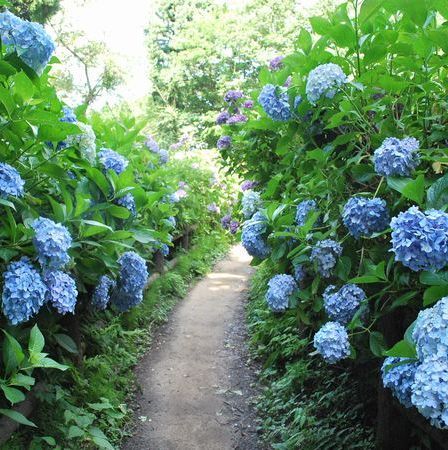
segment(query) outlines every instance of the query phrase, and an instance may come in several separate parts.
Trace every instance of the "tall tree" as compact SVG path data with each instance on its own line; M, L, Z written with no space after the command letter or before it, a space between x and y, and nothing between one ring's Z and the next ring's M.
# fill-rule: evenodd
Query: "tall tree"
M60 0L13 0L12 4L9 8L11 12L24 19L44 23L58 11L60 7Z

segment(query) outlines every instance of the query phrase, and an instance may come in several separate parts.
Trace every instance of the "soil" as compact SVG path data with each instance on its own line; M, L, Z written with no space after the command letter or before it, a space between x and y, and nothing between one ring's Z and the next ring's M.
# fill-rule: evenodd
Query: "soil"
M167 324L161 327L154 339L152 346L135 371L141 389L135 406L136 424L134 435L123 445L122 450L260 450L264 448L258 440L256 415L253 403L257 393L256 377L258 368L250 361L247 349L247 337L244 306L247 299L248 282L251 275L250 258L241 246L234 246L228 257L216 265L213 271L195 285L187 297L178 304Z

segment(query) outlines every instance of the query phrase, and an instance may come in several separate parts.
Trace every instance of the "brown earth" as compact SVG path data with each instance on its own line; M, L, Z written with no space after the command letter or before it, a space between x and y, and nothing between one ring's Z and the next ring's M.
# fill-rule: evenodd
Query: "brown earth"
M255 386L256 370L250 362L247 354L244 304L247 297L248 281L253 269L249 266L250 258L241 246L234 246L227 258L218 263L212 273L196 284L187 297L179 303L167 324L162 327L155 337L152 348L145 356L137 369L137 376L141 391L137 399L135 434L123 445L122 450L259 450L264 447L259 443L256 428L256 418L252 402L257 392Z

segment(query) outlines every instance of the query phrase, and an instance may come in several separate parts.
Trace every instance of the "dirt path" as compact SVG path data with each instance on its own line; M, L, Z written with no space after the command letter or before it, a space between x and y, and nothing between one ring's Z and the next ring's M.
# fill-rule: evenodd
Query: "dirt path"
M257 443L254 412L249 401L253 395L254 368L247 363L247 350L245 344L244 303L247 293L247 282L251 272L249 264L250 259L241 246L235 246L228 257L216 265L213 272L197 284L175 310L170 320L158 333L151 349L139 366L137 374L141 389L136 413L138 425L134 436L123 446L123 450L258 450L263 447Z

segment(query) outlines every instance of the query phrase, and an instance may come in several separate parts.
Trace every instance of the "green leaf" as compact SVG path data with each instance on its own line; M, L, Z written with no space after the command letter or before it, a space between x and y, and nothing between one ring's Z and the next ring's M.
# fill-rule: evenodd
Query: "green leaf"
M67 370L69 367L65 365L59 363L50 358L46 357L42 357L35 366L36 367L49 368L57 369L63 371Z
M311 17L309 20L311 25L314 32L320 35L326 35L329 33L330 29L332 26L330 22L322 17L318 16L314 17Z
M411 358L416 358L417 356L415 346L407 340L402 340L397 343L389 350L384 353L386 356L398 357Z
M14 81L13 88L13 93L19 97L22 101L22 102L26 103L33 97L34 91L34 84L23 71L21 71L12 77L13 83Z
M22 414L16 411L12 410L4 409L0 409L0 413L21 424L33 427L37 427L34 423L29 420Z
M15 373L10 379L8 384L12 386L19 386L28 390L32 389L30 388L35 385L35 378L30 376L25 375L21 373Z
M386 282L376 276L370 275L365 275L367 276L356 277L349 280L348 283L352 283L367 284L371 283Z
M5 395L5 396L9 402L10 401L12 405L22 402L25 398L25 394L21 391L15 388L10 387L2 384L0 384L0 387Z
M439 209L446 206L448 203L448 173L442 177L437 180L427 191L427 207L430 208Z
M301 28L297 42L297 45L299 49L303 50L304 53L307 54L310 52L312 45L312 38L310 34L305 28Z
M5 331L3 330L6 338L3 344L3 361L5 366L5 370L7 374L11 373L18 368L25 357L21 346L17 340Z
M76 354L78 353L77 345L76 344L72 338L66 334L65 334L59 333L61 334L55 334L54 337L56 341L60 346L66 350L71 353Z
M359 21L361 24L366 22L370 20L380 9L384 3L389 0L363 0L361 8L359 14Z
M79 427L75 425L71 425L69 428L67 438L70 439L71 439L83 436L85 435L85 431Z
M393 189L401 193L405 197L421 205L424 197L425 185L425 180L424 175L421 174L414 180L406 178L387 177L387 184Z
M419 279L420 283L428 285L447 286L448 286L448 272L439 272L435 273L431 272L422 272L419 277Z
M380 333L376 331L374 331L370 333L369 340L369 345L372 352L375 356L379 357L383 356L386 346L384 338L384 336Z
M11 202L5 199L1 198L0 199L0 204L1 204L10 208L14 210L16 210L15 205Z
M45 344L45 340L43 335L36 324L35 324L32 329L30 334L30 338L28 348L30 352L30 353L35 354L40 353L43 349Z
M423 296L423 306L427 306L431 305L436 302L440 299L448 295L448 285L444 285L442 286L432 286L426 289Z

